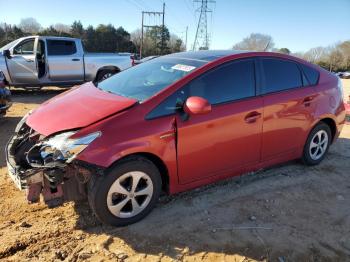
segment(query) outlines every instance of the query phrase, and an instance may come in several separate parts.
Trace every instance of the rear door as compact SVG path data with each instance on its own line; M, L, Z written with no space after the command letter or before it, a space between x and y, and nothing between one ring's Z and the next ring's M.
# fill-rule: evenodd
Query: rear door
M47 39L47 53L49 73L49 77L51 81L56 82L79 82L84 80L83 54L81 53L82 51L76 46L76 41L72 40L51 39Z
M185 121L177 114L177 155L179 179L182 184L233 171L241 167L259 162L260 158L262 123L262 110L263 106L262 97L255 97L255 59L243 59L224 64L191 81L178 92L177 99L184 100L191 96L198 96L206 98L212 105L212 110L209 114L191 116Z
M314 118L316 91L314 87L309 85L301 70L300 65L293 61L278 58L267 57L259 59L260 63L262 84L261 92L264 100L264 116L262 142L262 160L265 161L288 154L292 153L304 146L305 138L309 130Z
M36 38L29 38L22 41L13 48L11 57L10 59L6 58L8 69L13 83L16 84L34 84L34 85L39 83L38 76L36 61L35 50Z

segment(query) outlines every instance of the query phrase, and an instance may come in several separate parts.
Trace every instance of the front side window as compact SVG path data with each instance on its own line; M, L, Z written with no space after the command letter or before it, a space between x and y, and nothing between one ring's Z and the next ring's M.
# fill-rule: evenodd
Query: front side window
M27 40L21 43L14 48L13 53L15 55L30 55L34 54L34 39L29 39L31 40Z
M262 91L264 94L269 93L295 88L303 86L302 79L302 75L296 63L291 61L273 58L262 58L263 76L263 82Z
M76 53L77 52L76 47L76 45L74 41L66 40L47 40L47 47L48 55L51 56L55 56L72 55Z
M146 118L149 119L167 115L174 114L181 104L186 101L187 98L193 96L198 96L207 99L212 105L224 103L241 99L255 96L255 68L253 59L245 59L247 60L236 61L225 64L214 69L193 80L177 91L166 99L150 113Z

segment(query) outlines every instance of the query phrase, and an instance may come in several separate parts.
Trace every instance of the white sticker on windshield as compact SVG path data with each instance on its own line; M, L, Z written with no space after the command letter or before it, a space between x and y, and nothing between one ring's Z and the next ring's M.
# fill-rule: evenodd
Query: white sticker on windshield
M183 71L185 72L189 72L196 68L197 67L187 65L177 64L173 66L170 68L177 70Z

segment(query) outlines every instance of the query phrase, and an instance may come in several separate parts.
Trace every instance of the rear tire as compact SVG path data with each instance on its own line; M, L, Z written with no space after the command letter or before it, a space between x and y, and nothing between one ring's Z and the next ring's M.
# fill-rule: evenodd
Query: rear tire
M310 133L308 138L304 147L303 153L302 160L306 165L316 165L320 163L324 158L328 150L332 140L331 129L327 124L321 122L315 126Z
M106 79L107 79L117 73L119 72L116 70L109 69L105 69L98 72L96 79L97 82L100 82Z
M136 222L147 216L155 206L160 196L162 185L161 177L158 168L150 161L142 157L134 157L123 161L110 169L102 176L94 176L90 179L88 191L88 198L90 206L99 220L104 223L114 226L125 226Z

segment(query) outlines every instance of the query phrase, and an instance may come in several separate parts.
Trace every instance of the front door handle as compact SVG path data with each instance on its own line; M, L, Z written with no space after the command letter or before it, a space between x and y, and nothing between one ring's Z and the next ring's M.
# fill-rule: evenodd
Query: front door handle
M73 58L72 61L79 61L81 60L77 58Z
M252 123L256 122L256 120L260 118L262 114L256 111L255 111L248 113L245 117L245 122L248 123Z
M26 62L34 62L34 60L30 59L26 59Z

